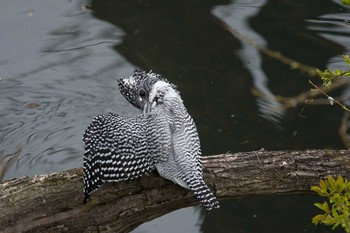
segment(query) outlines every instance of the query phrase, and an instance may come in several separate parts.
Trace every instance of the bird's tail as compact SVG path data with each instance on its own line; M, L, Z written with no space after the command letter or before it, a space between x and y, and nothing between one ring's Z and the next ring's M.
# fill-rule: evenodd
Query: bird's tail
M82 202L86 203L90 195L90 193L98 188L103 184L102 175L101 171L99 166L100 166L96 158L95 157L90 155L91 152L90 149L86 149L85 154L85 156L83 162L83 178L84 186L83 190L84 194L84 201Z
M203 207L204 207L208 210L210 210L214 208L218 208L220 207L219 203L214 195L209 188L205 183L201 176L199 179L198 177L192 177L194 178L186 179L186 183L187 183L189 187L194 193L199 200Z

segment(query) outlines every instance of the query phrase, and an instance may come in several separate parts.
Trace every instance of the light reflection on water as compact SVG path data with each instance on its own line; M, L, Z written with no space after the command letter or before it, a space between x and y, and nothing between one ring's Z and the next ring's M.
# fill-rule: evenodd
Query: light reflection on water
M281 104L276 99L274 95L268 87L268 79L262 67L262 57L260 51L247 42L241 40L242 48L237 51L237 53L250 73L253 80L254 87L263 95L261 96L257 96L256 100L261 116L279 126L280 120L284 115L284 111ZM245 1L236 1L230 5L219 6L212 10L212 14L216 16L221 20L229 25L232 29L242 33L242 35L250 40L258 46L266 47L267 44L263 37L250 28L248 20L257 14L262 6L266 4L267 0L260 1L252 1L248 3Z
M1 21L5 25L1 25L2 33L0 61L1 90L0 135L0 150L3 155L13 154L17 148L21 148L21 153L15 165L11 167L5 175L4 179L26 175L31 175L54 172L81 166L83 149L81 138L84 131L93 116L103 112L111 111L127 114L136 112L121 97L117 90L116 80L122 75L129 75L132 71L133 67L117 54L110 49L111 37L116 44L124 33L119 29L94 19L88 11L84 11L81 7L84 1L79 1L59 4L55 1L49 1L44 4L37 0L29 4L24 1L16 1L20 7L15 7L15 1L2 2ZM15 25L20 22L19 28L15 30L9 25ZM53 14L47 15L48 11Z

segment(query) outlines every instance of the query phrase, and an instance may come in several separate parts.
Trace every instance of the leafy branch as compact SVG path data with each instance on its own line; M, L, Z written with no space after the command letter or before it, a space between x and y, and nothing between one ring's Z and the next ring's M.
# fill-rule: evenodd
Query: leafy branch
M346 71L340 70L332 70L329 68L324 71L322 71L318 69L316 69L316 71L320 77L323 83L324 90L321 89L317 86L310 80L309 81L309 82L315 89L317 91L325 96L326 96L332 106L335 103L341 107L344 111L350 112L350 109L348 108L343 104L339 101L330 96L325 92L329 91L326 89L332 89L334 83L341 81L345 78L349 79L350 77L350 69ZM349 55L343 55L343 59L345 63L347 63L350 67L350 59ZM350 80L345 80L348 81Z
M316 69L317 74L318 74L323 82L323 86L328 87L332 85L334 81L338 81L340 79L344 77L350 77L350 69L346 71L340 70L332 70L329 68L324 71L322 71L318 69ZM349 55L343 55L343 59L350 67L350 59Z
M328 198L328 203L326 200L322 203L315 203L315 206L322 210L325 213L319 214L312 218L312 222L317 225L317 224L322 223L326 225L333 225L332 229L334 230L336 227L341 226L348 233L350 233L350 183L340 175L336 180L331 176L324 180L320 180L319 186L312 186L311 190L315 191L318 195Z

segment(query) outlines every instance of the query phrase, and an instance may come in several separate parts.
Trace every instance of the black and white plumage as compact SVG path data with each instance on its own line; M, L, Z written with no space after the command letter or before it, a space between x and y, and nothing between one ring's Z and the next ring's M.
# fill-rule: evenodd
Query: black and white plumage
M208 209L218 208L219 204L213 194L203 180L202 166L200 160L201 153L199 137L194 121L187 111L176 87L158 74L136 70L133 76L119 80L119 88L124 97L132 104L144 112L135 118L120 116L113 113L97 116L87 129L84 135L85 148L84 165L84 184L85 202L89 196L90 192L97 188L105 182L117 181L136 178L156 168L161 176L193 191L204 207Z
M137 178L151 171L155 168L155 163L159 162L163 153L170 153L171 148L169 127L165 118L153 115L155 114L140 115L134 118L119 115L112 113L96 116L86 130L83 139L85 146L85 152L83 162L84 195L84 204L89 197L90 193L98 188L105 182L115 182ZM151 129L147 125L154 125L157 130Z

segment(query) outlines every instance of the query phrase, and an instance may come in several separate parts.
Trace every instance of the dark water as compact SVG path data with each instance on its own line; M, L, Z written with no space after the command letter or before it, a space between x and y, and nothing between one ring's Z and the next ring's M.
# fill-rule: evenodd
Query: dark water
M94 115L110 111L125 115L134 115L138 112L124 100L117 90L116 79L122 76L130 76L135 66L160 73L178 86L188 110L195 120L198 127L204 154L257 150L263 147L270 150L321 148L345 148L337 132L343 112L337 107L325 105L317 106L297 106L289 110L270 111L280 105L275 99L259 97L252 94L252 87L263 93L292 97L311 88L308 76L284 64L261 53L247 43L236 38L224 28L223 22L258 43L305 64L323 69L327 67L346 68L341 59L342 54L350 52L350 25L344 21L350 20L350 9L335 1L298 0L294 1L269 0L231 1L105 1L1 0L0 14L0 153L7 162L18 151L18 156L4 175L4 179L15 177L55 172L81 166L83 149L81 136ZM224 202L220 210L202 215L198 208L189 208L180 210L139 227L135 232L327 232L331 229L311 225L310 220L317 211L311 204L316 201L315 197L257 197Z

